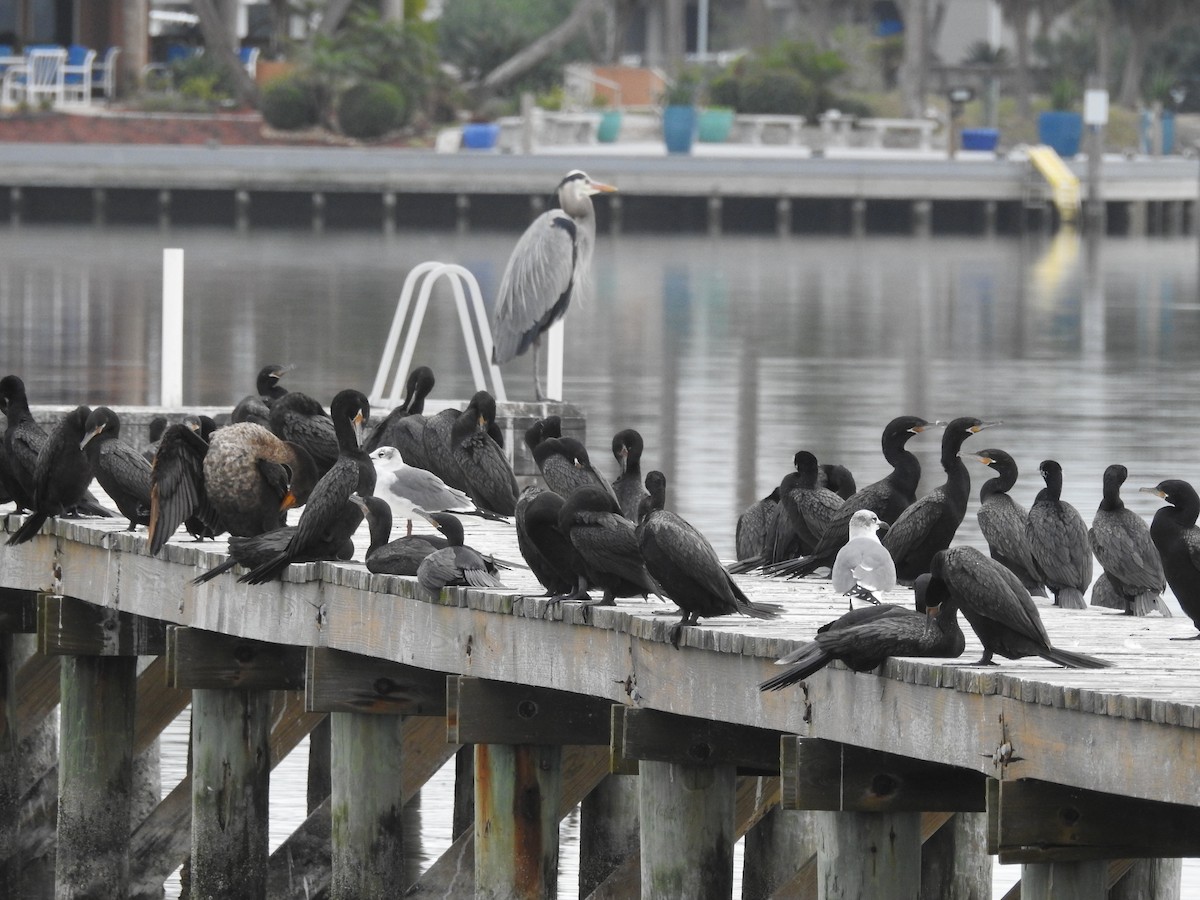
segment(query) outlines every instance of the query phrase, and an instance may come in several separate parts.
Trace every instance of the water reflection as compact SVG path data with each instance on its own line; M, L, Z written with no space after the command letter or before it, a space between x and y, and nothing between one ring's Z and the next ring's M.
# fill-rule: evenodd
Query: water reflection
M1086 245L1065 232L1052 239L669 237L600 237L590 299L569 315L565 375L568 397L586 409L592 453L606 465L608 437L622 427L638 427L647 439L646 465L667 472L671 503L708 533L721 552L731 552L735 512L774 487L799 447L850 466L864 482L882 474L878 445L881 425L900 411L947 419L963 413L1006 420L989 438L1012 452L1025 470L1017 498L1031 501L1037 461L1053 455L1065 465L1065 495L1086 511L1095 507L1103 467L1119 459L1131 468L1131 485L1170 475L1190 477L1196 374L1192 371L1200 330L1195 243L1190 239L1109 239ZM25 228L6 233L0 268L0 347L5 369L24 375L34 402L140 403L157 400L161 248L173 244L186 249L185 397L189 403L226 405L245 394L264 360L296 364L290 384L326 399L344 385L369 385L404 274L417 262L434 258L462 263L476 273L490 301L515 234L326 235L68 228ZM432 365L438 375L437 397L464 397L472 391L456 317L448 302L430 310L415 363ZM929 474L925 489L938 480L936 437L913 442ZM529 391L528 361L520 360L505 372L514 396Z

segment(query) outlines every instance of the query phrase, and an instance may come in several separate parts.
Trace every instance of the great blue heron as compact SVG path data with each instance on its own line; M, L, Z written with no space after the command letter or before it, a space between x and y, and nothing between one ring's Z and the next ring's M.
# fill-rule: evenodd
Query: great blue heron
M575 169L567 174L557 188L559 207L543 213L524 232L510 257L500 285L492 321L493 362L499 366L534 347L534 376L536 400L544 399L540 377L540 335L564 315L573 295L582 290L587 280L595 236L595 221L591 195L616 191L615 187L594 181L584 172Z

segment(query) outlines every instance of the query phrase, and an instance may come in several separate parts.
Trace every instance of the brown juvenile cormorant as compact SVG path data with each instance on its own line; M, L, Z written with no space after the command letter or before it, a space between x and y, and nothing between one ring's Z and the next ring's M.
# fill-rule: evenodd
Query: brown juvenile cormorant
M980 490L980 505L977 515L979 527L988 544L991 557L1013 571L1032 595L1046 597L1046 590L1037 572L1027 532L1028 512L1010 496L1009 492L1016 482L1019 471L1014 459L1007 452L996 449L988 449L976 454L962 453L963 456L980 462L997 472L997 476L987 480Z
M840 506L811 554L807 557L787 561L768 570L770 574L804 576L822 567L831 567L838 551L849 539L849 524L854 513L863 508L875 512L882 522L892 523L913 503L920 476L920 464L916 456L905 448L909 439L936 425L916 416L902 416L891 420L883 431L881 441L884 458L893 468L888 475L856 492Z
M611 483L623 515L632 521L636 521L642 501L647 495L641 472L641 458L644 451L644 442L640 433L633 429L625 429L615 434L612 440L612 452L619 466L619 476Z
M505 516L514 515L518 491L515 475L500 442L492 434L500 432L495 423L496 401L488 391L479 391L472 398L467 407L457 418L451 432L451 453L466 482L466 492L480 508Z
M79 406L67 414L51 432L39 451L34 470L34 486L33 509L29 516L7 542L10 546L23 543L33 538L48 518L63 515L81 502L93 477L91 465L81 446L91 409L86 406Z
M338 392L331 404L331 413L339 448L338 460L315 486L297 523L297 529L286 549L241 577L239 581L258 584L276 578L291 562L300 558L316 543L327 535L340 515L351 494L357 492L362 498L373 494L376 477L374 468L368 455L361 450L360 441L364 423L368 421L370 408L365 395L351 389Z
M464 543L464 536L461 523L455 516L445 513L434 513L429 518L447 539L448 545L429 554L421 561L416 574L419 585L435 596L446 586L470 586L474 587L507 589L499 577L495 563Z
M529 486L523 492L517 503L515 517L515 526L518 545L522 556L537 580L547 590L546 597L567 594L576 588L577 580L571 562L573 549L568 539L559 529L559 516L564 502L562 497L556 493L537 486Z
M151 505L151 464L129 444L119 439L120 421L116 413L108 407L102 406L92 410L87 420L81 448L86 450L95 478L120 511L129 521L129 531L139 525L148 525Z
M250 423L239 423L220 428L213 432L204 459L204 481L206 494L222 525L233 535L251 536L284 526L287 507L305 504L319 476L308 452L298 445L283 441L264 427Z
M881 523L874 511L863 509L855 513L850 522L850 540L839 550L832 567L831 578L834 589L853 598L863 599L875 604L880 603L875 593L885 593L894 589L897 582L895 566L891 556L879 540L878 531Z
M1010 659L1040 656L1059 665L1072 668L1101 668L1112 664L1098 658L1052 646L1036 606L1016 575L1004 566L971 547L960 546L941 551L934 556L931 568L934 577L942 579L983 645L983 655L975 665L993 665L993 656L997 654Z
M421 366L414 369L407 378L404 399L370 434L364 444L364 449L369 453L383 446L392 446L400 450L409 465L417 465L423 461L423 436L421 432L424 426L423 412L425 400L436 384L433 370L426 366ZM413 416L422 416L411 423L403 424L404 420Z
M889 656L957 658L965 649L965 638L957 621L955 599L928 573L924 573L915 581L916 599L923 612L889 605L854 610L819 630L814 639L779 660L777 664L790 666L782 673L759 684L759 690L778 690L804 680L836 659L858 673L877 669Z
M1195 526L1200 512L1200 497L1189 482L1170 478L1161 482L1153 488L1143 487L1141 491L1154 494L1171 504L1156 511L1150 527L1151 537L1160 557L1166 580L1185 614L1200 628L1200 530ZM1200 639L1198 634L1184 640Z
M959 455L963 442L981 430L1001 423L984 421L971 417L959 417L949 423L943 435L940 460L947 477L946 482L912 504L894 521L882 541L895 561L898 580L902 583L912 583L919 574L929 571L931 559L936 552L948 547L965 515L971 486L969 473Z
M681 609L683 616L671 630L671 642L677 648L684 626L699 625L699 619L738 613L760 619L778 618L778 609L751 602L724 568L711 544L695 527L678 515L665 509L666 479L662 472L652 471L646 477L647 497L643 500L636 535L646 570L662 590L663 594Z
M1147 525L1141 516L1126 508L1120 496L1120 489L1128 474L1126 466L1115 464L1107 467L1103 476L1103 496L1088 533L1092 551L1105 572L1095 585L1105 584L1115 589L1117 607L1127 614L1141 616L1157 611L1168 618L1172 614L1161 597L1167 586L1161 561ZM1098 592L1093 586L1092 605L1107 605L1096 601L1105 597L1103 588Z
M1085 609L1084 593L1092 581L1093 560L1086 524L1074 506L1061 499L1062 468L1055 460L1044 460L1039 467L1046 486L1038 493L1028 515L1027 531L1034 561L1041 580L1055 595L1055 605L1065 609Z

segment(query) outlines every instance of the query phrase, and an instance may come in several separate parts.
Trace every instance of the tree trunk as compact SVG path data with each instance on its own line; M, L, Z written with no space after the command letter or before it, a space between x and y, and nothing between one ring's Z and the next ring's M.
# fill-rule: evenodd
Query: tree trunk
M926 103L926 78L928 50L927 5L929 0L902 0L901 11L904 23L904 54L899 73L900 87L907 115L913 118L923 116Z
M1126 59L1119 91L1119 104L1131 109L1136 108L1141 98L1141 87L1140 82L1143 69L1143 61L1145 53L1145 34L1138 29L1131 29Z
M213 0L193 0L193 7L198 17L207 52L216 55L221 64L232 73L235 92L239 101L250 106L257 106L258 90L254 81L241 63L236 49L229 38L231 30L222 19L217 10Z
M1029 8L1027 0L1019 0L1013 6L1011 22L1016 35L1016 50L1015 91L1020 118L1027 120L1031 118L1030 61Z
M573 11L562 23L502 63L486 75L480 83L480 88L487 92L505 84L527 71L566 45L587 23L589 17L602 8L603 0L579 0Z

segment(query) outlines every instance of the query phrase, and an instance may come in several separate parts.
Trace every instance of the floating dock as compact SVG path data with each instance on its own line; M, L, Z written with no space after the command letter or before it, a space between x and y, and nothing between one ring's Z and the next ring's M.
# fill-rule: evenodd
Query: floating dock
M602 152L603 145L582 145L573 153L514 155L352 148L318 148L0 144L0 219L12 223L61 222L199 224L244 228L271 227L404 229L409 228L523 228L534 211L540 210L567 169L581 168L621 189L596 207L600 232L885 233L1011 233L1055 226L1054 188L1025 159L945 159L929 152L878 151L847 158L811 158L771 147L740 147L736 156L635 156ZM1196 166L1193 160L1105 158L1100 188L1109 229L1113 233L1178 233L1195 230ZM1079 177L1084 163L1070 162L1070 170Z
M401 808L442 764L459 753L455 843L411 888L410 896L556 897L558 821L582 802L580 897L730 897L733 842L746 834L746 897L916 897L924 878L926 896L990 896L991 855L1023 864L1022 898L1097 897L1122 878L1179 877L1176 858L1200 853L1200 663L1190 621L1040 608L1054 644L1112 660L1112 670L1064 670L1037 658L975 669L980 647L971 632L961 660L890 659L877 673L855 674L835 663L792 689L763 695L756 685L778 671L771 663L847 608L827 581L738 578L749 596L786 607L776 622L725 616L685 630L678 650L668 640L678 611L655 600L622 600L613 608L550 607L526 569L506 570L507 592L452 588L423 597L413 579L370 574L359 562L294 564L281 582L249 587L229 573L199 587L191 579L225 559L223 542L175 536L157 559L122 520L53 520L30 543L0 550L0 875L8 896L40 896L50 878L60 896L152 896L186 859L192 897L398 897L405 891ZM331 750L329 796L275 855L267 853L266 804L271 767L318 727ZM130 829L131 762L190 702L193 746L189 775ZM17 739L33 733L58 706L62 723L56 768L24 783ZM467 543L502 558L519 559L511 525L466 519ZM36 635L36 653L21 655L22 635ZM22 517L6 515L0 532L15 532ZM359 561L367 547L365 525L356 537ZM34 863L55 858L50 875Z

